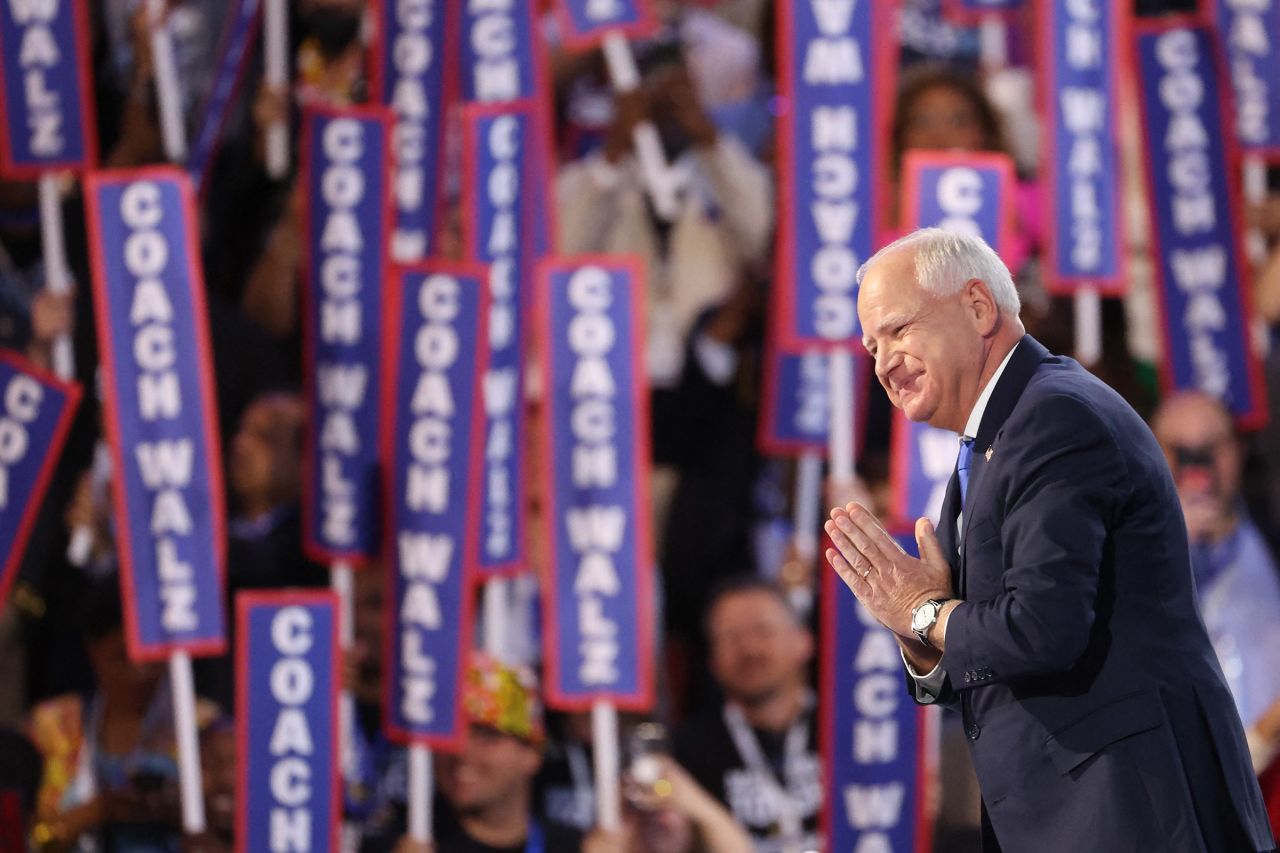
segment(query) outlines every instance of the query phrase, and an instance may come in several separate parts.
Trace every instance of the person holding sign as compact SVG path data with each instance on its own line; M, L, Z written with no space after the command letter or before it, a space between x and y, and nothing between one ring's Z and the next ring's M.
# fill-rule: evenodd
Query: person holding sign
M447 807L437 818L434 846L417 843L406 837L395 847L396 853L506 853L513 850L529 853L571 853L580 849L581 840L574 831L560 825L543 823L533 811L533 781L542 763L545 734L535 675L525 668L506 667L478 651L472 656L466 677L463 698L468 730L461 753L438 755L438 786Z
M1268 851L1275 847L1237 713L1196 606L1186 534L1174 485L1155 437L1126 402L1070 359L1052 355L1024 331L1010 273L988 245L975 238L924 228L881 249L860 271L859 313L865 345L891 401L911 419L954 431L962 437L937 532L926 519L915 526L922 560L909 557L866 508L854 503L831 510L829 562L871 615L898 636L915 701L960 711L983 796L985 849L1049 853L1085 850Z
M558 247L561 254L634 253L644 257L649 285L648 368L654 387L668 388L679 380L683 342L699 313L727 297L749 263L764 257L774 221L768 172L737 139L718 131L699 100L682 47L673 41L652 46L638 61L645 80L639 89L616 97L613 122L602 150L562 167L557 184ZM650 211L630 141L633 127L647 118L658 127L681 200L679 213L672 223L660 222Z

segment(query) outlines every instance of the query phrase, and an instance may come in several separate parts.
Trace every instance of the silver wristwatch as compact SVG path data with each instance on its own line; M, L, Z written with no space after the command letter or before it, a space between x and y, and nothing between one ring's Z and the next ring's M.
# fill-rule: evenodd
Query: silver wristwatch
M943 605L946 600L930 599L913 609L911 616L911 630L924 645L932 647L928 635L937 622Z

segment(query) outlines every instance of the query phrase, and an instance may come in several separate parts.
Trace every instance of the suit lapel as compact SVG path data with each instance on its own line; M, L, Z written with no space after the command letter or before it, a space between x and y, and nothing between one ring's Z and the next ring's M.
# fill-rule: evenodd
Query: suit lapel
M1024 389L1042 362L1050 356L1050 352L1030 335L1023 336L993 390L981 420L974 445L974 452L970 467L966 504L963 520L964 534L960 541L959 568L959 588L963 590L965 581L964 545L968 539L975 507L980 506L981 492L985 480L983 473L987 465L986 450L992 448L1001 429L1016 405Z

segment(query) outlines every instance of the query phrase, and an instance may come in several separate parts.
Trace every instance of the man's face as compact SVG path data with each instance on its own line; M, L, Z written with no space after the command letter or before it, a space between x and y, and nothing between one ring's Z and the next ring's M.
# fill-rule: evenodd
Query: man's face
M770 593L762 591L745 591L727 596L716 603L709 620L712 671L730 698L749 704L762 701L803 678L803 670L812 655L812 640L783 603Z
M270 493L274 474L273 433L277 426L269 404L255 403L246 410L232 441L229 477L231 486L235 494L244 497L256 497Z
M478 812L528 790L541 764L541 755L537 749L522 740L485 726L471 725L463 750L456 754L441 754L439 758L439 782L441 790L452 806L460 813Z
M1240 491L1241 467L1241 453L1230 417L1217 404L1198 395L1187 395L1169 401L1155 420L1155 434L1164 451L1190 523L1196 515L1219 521L1231 515Z
M953 296L938 297L921 289L916 282L912 252L904 249L881 260L865 275L857 300L864 345L875 361L875 372L893 404L911 420L961 432L978 394L985 344L982 332L995 319L977 317L971 299L975 287L989 294L985 284L974 280Z
M960 91L948 85L936 85L918 94L910 105L905 124L904 147L908 149L933 149L978 150L983 149L985 140L980 118L972 102Z

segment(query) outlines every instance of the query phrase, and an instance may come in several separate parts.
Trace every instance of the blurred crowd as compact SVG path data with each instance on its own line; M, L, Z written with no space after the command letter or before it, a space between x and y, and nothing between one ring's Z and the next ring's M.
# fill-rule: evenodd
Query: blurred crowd
M557 247L561 253L632 253L642 258L648 281L646 366L652 390L654 536L660 578L659 705L649 716L625 719L624 819L618 829L597 828L590 717L544 714L539 697L536 641L520 661L499 663L477 653L467 667L465 748L438 760L435 851L793 851L818 849L818 814L826 796L817 749L813 604L820 565L791 546L795 460L762 455L756 443L776 214L773 3L768 0L651 0L664 20L659 35L634 45L643 79L638 90L615 96L600 53L562 51L555 19L538 5L554 83ZM65 297L46 290L34 184L0 181L0 344L47 366L56 337L73 335L77 377L88 389L0 621L0 807L18 837L40 850L230 850L235 808L234 673L228 658L196 661L208 833L181 838L171 700L164 667L131 663L126 654L109 479L98 445L97 358L82 198L72 181L63 190L65 241L75 288ZM329 569L304 557L300 543L301 436L306 423L299 330L300 183L293 174L274 181L263 168L264 128L278 120L297 126L305 104L356 104L366 100L365 4L356 0L291 0L294 84L288 92L267 87L255 66L238 96L200 203L201 238L228 499L227 602L243 589L328 586ZM1103 300L1103 354L1091 367L1150 421L1182 497L1203 617L1230 684L1274 818L1280 821L1280 423L1241 435L1220 403L1196 392L1161 396L1156 379L1160 354L1137 126L1125 127L1129 289L1125 298ZM1043 209L1026 32L1011 24L995 62L976 31L944 23L935 0L903 0L900 27L903 69L892 125L891 197L905 151L940 148L1008 153L1019 167L1014 245L1006 257L1021 293L1027 330L1056 353L1073 351L1072 300L1049 295L1039 274ZM382 735L382 581L376 565L355 575L355 643L345 660L344 685L356 698L354 759L344 770L345 843L350 849L420 851L405 835L407 755ZM142 0L94 0L91 8L96 107L103 167L128 167L163 161ZM1280 175L1271 170L1271 195L1250 201L1245 221L1258 238L1251 285L1273 410L1280 408ZM166 15L174 36L189 132L209 87L229 0L170 0ZM944 724L938 790L931 793L936 850L975 850L979 797L960 734ZM872 380L856 480L827 484L829 501L862 500L888 517L889 405ZM651 119L674 172L676 211L664 217L651 205L632 146L632 129ZM90 554L76 566L67 558L68 541L77 529L92 531ZM456 212L447 216L440 254L461 255ZM1194 4L1140 2L1138 12L1181 11ZM895 233L907 230L892 200L887 215ZM457 203L456 169L448 169L450 204Z

